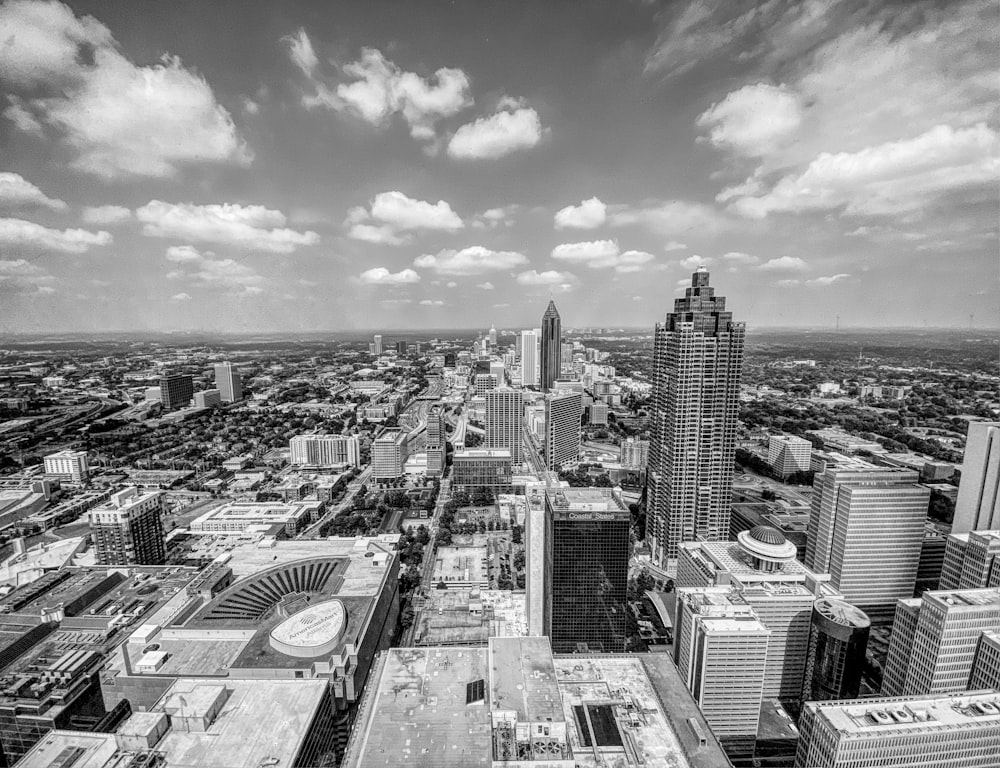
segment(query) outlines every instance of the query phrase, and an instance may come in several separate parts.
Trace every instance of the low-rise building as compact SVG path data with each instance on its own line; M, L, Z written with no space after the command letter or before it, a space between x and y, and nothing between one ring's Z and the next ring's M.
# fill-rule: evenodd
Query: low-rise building
M259 502L229 502L208 511L192 521L190 525L191 532L206 533L244 533L252 529L265 530L279 524L288 536L293 536L318 518L322 505L317 500L291 503Z
M453 489L457 491L471 490L477 487L487 487L493 489L494 493L509 493L512 486L512 453L506 449L468 449L463 451L456 451L453 455L453 463L451 479Z
M86 451L77 451L66 449L44 457L44 471L47 476L74 483L85 483L89 478L89 468L88 455Z

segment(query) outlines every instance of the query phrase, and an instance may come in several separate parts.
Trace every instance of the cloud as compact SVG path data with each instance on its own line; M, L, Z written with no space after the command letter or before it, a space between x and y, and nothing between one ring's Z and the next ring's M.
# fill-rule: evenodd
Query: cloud
M255 296L263 293L264 278L248 265L236 261L230 258L224 259L203 259L197 263L197 269L189 275L195 282L209 287L220 288L234 295Z
M440 274L462 276L482 274L486 272L511 269L528 263L528 258L519 252L507 251L496 251L478 245L467 247L459 251L446 249L435 255L424 254L415 259L414 267L431 269Z
M444 305L444 302L441 300L436 300L424 299L419 302L420 305L425 306L439 307Z
M514 223L512 216L521 208L516 204L512 204L507 206L492 208L476 215L472 223L473 227L479 229L494 229L501 226L508 227Z
M615 271L619 273L630 273L639 272L644 269L644 265L654 260L654 255L647 252L634 250L630 250L622 253L619 257L618 262L615 266Z
M284 213L257 205L221 204L198 205L191 203L174 204L154 200L136 210L136 218L144 224L143 234L154 237L173 238L199 242L209 242L274 253L293 253L298 247L318 244L320 238L314 231L301 232L284 227L286 220Z
M184 302L192 300L191 295L185 292L181 292L173 295L170 297L172 301L179 302Z
M132 214L130 209L122 206L110 205L90 207L84 207L82 211L82 219L84 223L98 225L112 225L124 222L131 218Z
M446 285L447 288L452 289L457 287L458 283L454 281L449 281Z
M51 293L55 291L50 284L54 282L54 277L35 264L23 259L8 260L0 259L0 293L7 292L23 294L28 293Z
M823 276L804 281L804 284L811 287L824 287L840 281L846 279L850 278L850 274L841 273L829 276Z
M738 198L731 205L737 212L750 218L762 218L773 212L795 212L842 209L847 215L887 215L919 210L937 195L962 189L994 187L1000 168L1000 136L982 122L972 127L957 130L945 125L940 125L915 138L891 142L852 153L822 153L801 173L783 176L766 194Z
M102 246L111 244L113 239L110 233L103 231L93 232L81 229L69 229L61 230L48 228L32 222L19 219L0 219L0 244L15 247L25 247L41 250L47 250L73 254L81 254L87 252L92 246Z
M454 115L472 104L469 77L459 68L439 68L432 77L425 78L413 72L404 71L375 48L363 48L359 59L342 65L343 81L336 84L320 72L321 67L308 34L302 29L284 39L292 61L310 82L314 93L304 95L302 101L308 109L322 108L353 116L379 128L386 125L397 114L408 124L412 138L425 142L433 141L436 136L436 125L440 120Z
M383 244L399 245L410 241L409 233L424 230L454 232L464 228L464 223L447 202L442 200L434 203L413 199L398 191L378 193L370 202L368 210L359 206L349 210L345 225L349 227L348 236L354 239Z
M0 207L42 207L57 211L66 210L67 204L61 200L51 198L46 195L36 186L17 173L7 172L0 172Z
M596 228L604 224L606 220L607 206L595 196L575 206L571 205L563 208L556 213L554 217L555 229L573 228L580 229L591 229Z
M200 261L203 257L201 253L193 247L189 245L173 246L168 248L165 255L167 260L175 262L189 262ZM209 251L207 255L211 255Z
M805 261L799 257L787 256L772 259L758 266L757 269L765 271L802 271L808 268Z
M686 270L695 270L701 266L706 266L711 263L712 259L708 257L702 257L697 255L693 255L677 262L679 265Z
M126 58L108 29L89 15L79 18L63 3L14 0L0 7L0 26L4 31L4 43L0 48L0 83L15 97L4 114L20 129L36 135L47 128L73 153L71 168L108 179L136 176L168 177L176 175L182 165L195 162L217 162L248 166L253 156L237 131L229 112L216 101L213 91L203 77L185 68L179 58L165 54L156 65L138 67Z
M728 149L745 156L758 157L778 149L794 137L802 122L802 110L798 96L784 86L773 86L766 83L756 83L732 92L700 115L696 122L698 126L709 130L708 139L714 146Z
M678 280L677 280L675 285L677 289L683 289L691 287L691 278L683 278Z
M519 285L530 286L544 286L565 291L572 290L578 281L572 273L553 270L544 271L540 273L535 270L520 272L515 279Z
M720 258L729 263L735 265L754 265L759 263L759 258L750 254L739 252L727 252Z
M492 282L487 281L487 282L477 284L476 287L482 290L492 291L496 288Z
M701 203L678 200L665 200L647 199L636 205L615 204L608 207L608 219L611 225L616 227L633 226L640 226L661 237L673 237L689 235L693 233L701 234L717 232L731 226L727 218L712 206Z
M634 250L620 252L617 242L612 240L602 240L585 242L560 244L551 251L552 258L576 264L583 264L592 269L613 268L620 273L627 273L639 271L642 265L654 260L654 256L646 252Z
M687 248L686 244L675 240L670 240L662 249L667 252L679 250L683 250Z
M420 276L416 271L407 268L395 273L390 272L386 267L376 267L363 271L359 277L360 282L364 284L379 285L396 285L411 284L420 282Z
M481 117L470 123L460 126L449 141L447 148L448 156L457 159L496 159L520 150L529 149L535 146L542 140L543 132L539 116L536 110L509 99L502 99L497 112L487 117Z

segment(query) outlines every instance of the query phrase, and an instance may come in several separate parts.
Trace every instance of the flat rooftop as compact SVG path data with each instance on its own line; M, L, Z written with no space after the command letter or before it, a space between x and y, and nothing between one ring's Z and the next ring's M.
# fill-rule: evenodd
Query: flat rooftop
M609 489L565 487L546 491L549 506L556 511L583 512L627 512L619 501Z
M488 578L488 570L487 565L488 549L487 545L451 545L436 547L432 579L434 584L441 582L458 582L471 583L486 582Z
M67 730L53 730L48 733L27 752L17 764L18 768L51 768L60 764L59 759L68 754L76 752L78 756L69 764L74 768L105 768L117 751L115 735L111 733L95 733Z
M490 706L492 710L516 711L518 722L561 721L563 717L561 702L554 672L552 650L547 637L522 637L518 638L494 638L489 641L490 689Z
M821 714L836 730L859 736L876 736L880 733L895 732L925 733L936 730L951 730L957 727L974 727L978 725L995 729L1000 727L1000 692L999 691L961 692L950 694L932 694L920 696L884 697L844 701L810 702L804 706L819 708ZM976 704L993 705L995 713L984 713L975 709ZM889 715L887 721L878 722L870 716L877 712Z
M527 634L526 597L524 592L453 587L446 590L431 589L421 607L416 620L415 644L419 646L460 645L485 645L489 637L522 636Z

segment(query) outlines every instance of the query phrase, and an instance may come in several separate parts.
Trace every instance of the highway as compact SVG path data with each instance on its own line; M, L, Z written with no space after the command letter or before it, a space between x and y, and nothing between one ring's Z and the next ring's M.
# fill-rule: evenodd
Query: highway
M526 421L522 421L522 451L524 458L531 466L532 471L540 473L545 471L545 466L541 454L541 447L536 436L531 431Z
M298 538L319 538L319 530L325 522L332 519L349 507L361 486L367 483L371 474L370 464L353 480L348 483L347 490L342 500L334 507L326 512L320 519L301 534Z

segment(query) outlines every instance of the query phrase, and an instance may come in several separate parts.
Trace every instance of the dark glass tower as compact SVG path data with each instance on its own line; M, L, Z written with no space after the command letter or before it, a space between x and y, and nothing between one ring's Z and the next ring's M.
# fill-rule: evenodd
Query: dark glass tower
M728 540L740 382L744 348L745 324L734 322L723 297L716 297L709 283L709 273L701 266L692 276L692 283L684 298L676 299L674 310L655 329L654 354L654 409L647 481L648 534L654 558L662 565L677 558L677 545L688 540Z
M814 701L858 698L865 663L870 626L869 617L858 608L844 601L833 598L822 598L813 605L812 627L802 701Z
M551 566L545 578L549 600L545 623L554 653L590 652L621 652L625 651L630 515L610 490L567 488L547 493L547 543L551 557L545 558Z
M541 324L540 358L540 386L543 392L552 388L556 380L560 378L561 364L561 319L553 300L551 299L542 317Z

